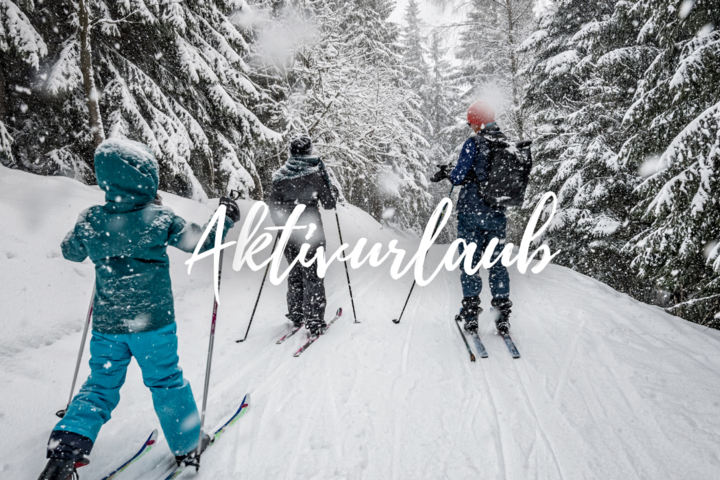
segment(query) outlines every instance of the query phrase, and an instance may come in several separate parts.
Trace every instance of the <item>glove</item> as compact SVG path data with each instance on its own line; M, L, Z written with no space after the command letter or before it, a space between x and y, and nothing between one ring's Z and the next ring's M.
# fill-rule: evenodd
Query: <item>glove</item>
M431 178L430 181L436 183L448 178L449 178L449 172L448 174L447 170L449 167L449 165L439 165L439 171L434 174Z
M235 223L239 222L241 216L239 208L236 202L232 199L228 197L220 197L219 205L226 205L226 216Z

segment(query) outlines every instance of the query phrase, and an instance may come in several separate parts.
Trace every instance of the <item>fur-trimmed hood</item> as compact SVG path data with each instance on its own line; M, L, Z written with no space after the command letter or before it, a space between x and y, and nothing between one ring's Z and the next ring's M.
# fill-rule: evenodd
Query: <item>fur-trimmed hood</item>
M296 179L317 172L321 173L322 160L319 157L310 155L296 155L290 157L285 164L276 171L273 175L273 183L277 182Z

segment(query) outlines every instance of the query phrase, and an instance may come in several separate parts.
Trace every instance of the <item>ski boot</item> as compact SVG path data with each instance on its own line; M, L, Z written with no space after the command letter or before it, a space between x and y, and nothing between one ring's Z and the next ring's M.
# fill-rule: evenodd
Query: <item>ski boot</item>
M38 480L78 480L79 476L77 472L77 469L90 463L88 458L83 457L81 460L65 459L61 459L53 458L49 459L47 464L40 476Z
M482 310L479 297L464 297L462 301L462 308L455 320L462 320L465 322L464 329L470 334L476 334L478 329L478 317Z
M325 321L319 318L314 318L306 320L306 327L309 331L311 336L315 336L316 337L320 335L324 332L327 327Z
M491 303L493 307L497 309L499 313L495 321L497 330L501 334L508 334L510 326L509 320L509 316L511 312L512 302L507 298L496 298L498 299L493 299Z
M37 480L73 480L79 478L77 469L90 463L90 461L84 456L89 454L92 448L93 443L89 438L72 432L60 431L58 430L51 433L48 444L47 455L48 461L45 468Z
M300 315L297 314L286 314L286 316L293 324L294 328L301 328L304 324L304 319L301 313Z
M198 459L197 446L194 449L187 453L183 455L176 455L175 458L178 466L184 465L187 466L194 466L199 469L199 463ZM202 441L201 450L200 455L204 452L211 443L211 438L208 434L204 434Z

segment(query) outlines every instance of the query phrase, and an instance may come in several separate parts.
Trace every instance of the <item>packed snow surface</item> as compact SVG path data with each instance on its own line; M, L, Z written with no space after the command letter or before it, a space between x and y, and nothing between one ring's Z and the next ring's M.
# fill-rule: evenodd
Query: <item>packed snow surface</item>
M493 333L489 294L484 290L480 332L490 356L471 364L453 321L461 296L458 272L445 273L425 288L416 287L400 325L394 324L413 279L391 280L388 266L350 270L359 324L354 324L342 264L334 264L327 273L328 317L338 306L346 310L340 321L298 359L291 355L304 342L304 331L281 346L274 343L287 331L285 287L266 284L247 342L241 343L260 284L263 272L233 271L227 257L221 295L207 422L210 427L227 418L247 391L253 395L248 413L225 433L220 442L206 453L197 479L441 479L720 478L720 335L633 300L592 279L554 265L537 275L521 275L511 268L512 333L523 358L514 361L500 338ZM82 210L103 201L102 191L65 178L38 177L0 167L0 302L2 309L0 360L0 478L35 479L43 467L47 436L57 420L53 413L65 406L93 280L93 265L64 261L59 244ZM189 277L184 262L189 255L170 250L182 365L199 402L201 398L213 297L211 260L198 262ZM134 361L112 420L102 430L81 479L99 479L135 452L158 422ZM398 233L381 227L360 209L340 206L339 211L345 241L354 245L360 237L386 244ZM161 433L157 447L121 475L122 479L157 480L172 460ZM217 201L204 204L163 193L164 202L187 220L207 222ZM331 251L339 246L334 214L325 212L324 221ZM437 246L428 257L431 267L443 256L446 246ZM414 253L418 238L406 237L400 244ZM82 382L88 372L86 350L80 374ZM240 202L245 216L252 202ZM238 226L228 236L237 238Z

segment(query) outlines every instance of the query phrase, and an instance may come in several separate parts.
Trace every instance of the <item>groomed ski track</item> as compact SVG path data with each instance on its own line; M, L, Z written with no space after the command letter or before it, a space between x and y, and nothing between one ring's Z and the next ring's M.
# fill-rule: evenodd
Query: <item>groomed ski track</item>
M198 479L625 479L720 478L720 332L709 331L627 297L598 282L561 267L551 266L538 275L521 275L511 267L512 335L523 357L514 361L501 338L493 333L489 294L483 291L479 332L490 356L471 364L453 321L461 297L458 272L443 273L427 287L416 287L400 325L390 322L398 315L413 278L391 280L387 266L350 271L360 325L353 324L343 266L336 262L327 274L328 315L341 306L346 312L331 330L298 359L292 356L306 338L304 330L281 345L274 344L286 331L285 286L266 285L248 340L241 345L234 342L244 333L263 272L232 271L233 247L226 256L206 424L213 425L232 413L240 398L249 391L254 402L246 415L224 434L222 442L204 457ZM103 192L66 178L39 177L0 167L0 302L2 306L0 348L0 478L35 479L43 467L46 438L57 419L53 413L65 405L93 278L93 265L62 260L59 244L83 208L102 202ZM198 262L188 278L183 252L170 250L182 368L200 400L212 303L212 262ZM83 480L102 478L135 452L158 422L136 363L132 361L119 407L102 431L91 456L91 465L80 470ZM343 236L353 246L361 236L386 245L393 238L401 238L401 246L414 254L418 240L381 227L356 207L340 207ZM155 448L118 478L155 480L171 459L161 432ZM165 203L188 220L206 223L217 201L203 204L162 193ZM323 218L330 250L339 246L334 215L327 211ZM429 254L428 265L435 266L447 248L439 245ZM86 350L79 384L88 374ZM243 219L252 204L242 201ZM239 228L233 229L227 239L236 240Z

